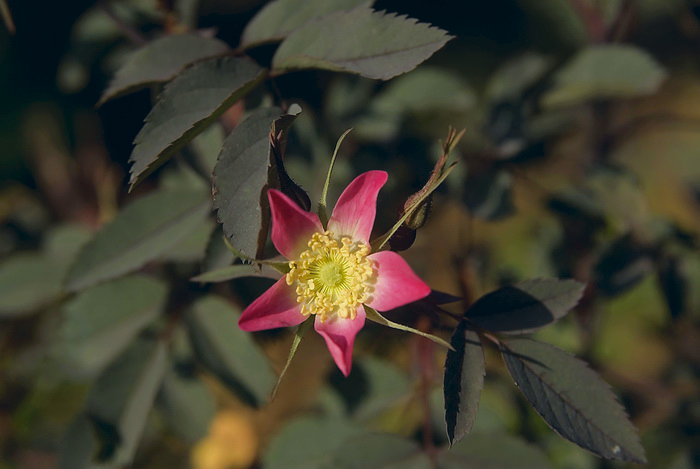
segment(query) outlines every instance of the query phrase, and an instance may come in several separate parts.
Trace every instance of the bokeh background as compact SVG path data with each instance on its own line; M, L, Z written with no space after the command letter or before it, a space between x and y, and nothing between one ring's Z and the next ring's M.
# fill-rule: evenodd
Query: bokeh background
M354 127L337 170L335 195L353 175L368 169L386 169L391 181L382 194L378 225L389 228L403 200L425 182L448 126L468 129L459 150L460 165L434 199L432 215L405 257L433 288L473 300L506 282L544 276L573 277L590 284L579 307L561 322L538 333L539 338L573 352L589 362L617 392L640 433L652 468L700 468L700 37L700 2L693 0L505 0L478 2L379 0L373 8L400 13L443 28L456 37L416 71L386 83L327 72L305 71L276 78L274 87L249 98L258 101L277 95L304 108L290 136L287 164L291 176L316 196L335 140L347 128ZM66 435L90 390L91 377L77 377L55 354L65 310L60 276L81 244L131 200L152 189L162 172L127 194L128 160L134 140L158 90L147 89L95 106L123 58L146 40L188 29L206 29L235 48L245 25L265 3L260 0L8 2L16 31L0 30L0 469L65 467ZM316 438L318 432L347 431L319 421L320 416L424 440L426 431L421 396L430 397L434 444L444 444L440 389L443 354L436 349L432 376L415 364L423 346L419 340L371 327L359 339L355 371L346 381L333 369L319 337L307 337L274 403L254 411L212 375L191 369L201 387L151 415L133 467L214 469L283 466L298 437ZM487 379L473 441L488 449L489 435L522 440L542 451L553 467L589 468L625 466L600 460L558 437L526 406L495 354L488 354ZM187 279L199 271L212 222L145 271L166 277L193 297L214 291L242 307L267 285L262 282L231 282L214 286L191 284ZM255 336L276 370L282 369L291 337L282 331ZM626 48L615 60L580 57L585 52L610 43ZM268 64L275 46L263 46L250 52L261 64ZM434 331L449 333L450 320L426 319ZM225 116L234 125L246 107L241 103Z

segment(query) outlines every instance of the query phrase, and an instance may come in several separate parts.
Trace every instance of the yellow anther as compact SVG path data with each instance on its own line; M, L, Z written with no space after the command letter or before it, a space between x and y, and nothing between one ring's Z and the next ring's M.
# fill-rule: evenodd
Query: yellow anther
M295 286L297 302L301 304L301 312L305 315L318 314L322 322L334 316L345 319L356 319L358 306L368 300L372 292L376 274L376 269L372 260L367 257L370 252L369 246L345 236L339 238L329 231L315 233L307 243L308 249L301 253L298 260L289 261L290 270L286 276L286 284Z

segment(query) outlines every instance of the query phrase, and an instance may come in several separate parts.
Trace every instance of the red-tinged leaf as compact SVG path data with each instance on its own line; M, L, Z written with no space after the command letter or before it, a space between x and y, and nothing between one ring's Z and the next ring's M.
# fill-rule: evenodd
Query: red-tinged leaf
M582 295L585 285L574 280L546 279L535 279L521 282L511 286L506 286L484 296L471 306L465 315L470 321L482 328L495 332L511 334L523 334L530 333L554 322L562 317L577 304Z
M480 400L480 395L484 384L485 368L484 356L481 342L477 333L469 328L467 322L461 321L453 334L450 343L454 349L448 351L445 363L444 381L445 418L447 429L448 439L451 445L460 440L470 432L475 422Z
M643 448L640 444L637 432L607 384L583 362L571 355L548 344L524 338L515 338L502 341L501 346L502 356L514 380L527 399L548 424L563 437L601 457L641 463L646 462Z

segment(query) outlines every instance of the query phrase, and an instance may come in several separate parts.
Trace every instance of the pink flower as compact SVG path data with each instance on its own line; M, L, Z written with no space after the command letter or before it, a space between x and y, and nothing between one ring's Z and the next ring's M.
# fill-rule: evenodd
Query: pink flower
M314 213L304 211L282 192L272 189L268 193L272 219L271 239L278 251L289 260L290 271L244 310L239 320L239 326L245 331L253 331L299 325L310 315L315 315L315 330L323 337L336 364L344 375L348 376L352 363L352 352L355 336L364 325L366 316L363 304L383 312L420 299L429 294L430 289L397 253L386 251L370 254L369 240L376 213L376 203L378 192L388 179L385 171L371 171L362 174L352 181L340 196L325 230L318 216Z

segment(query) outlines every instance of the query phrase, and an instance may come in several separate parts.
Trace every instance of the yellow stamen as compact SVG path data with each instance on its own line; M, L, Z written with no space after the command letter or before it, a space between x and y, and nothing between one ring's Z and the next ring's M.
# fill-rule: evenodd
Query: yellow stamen
M376 269L372 260L367 257L370 252L370 246L345 236L339 238L329 231L315 233L307 243L308 249L301 253L299 259L289 262L290 270L286 277L287 285L295 285L297 302L301 304L301 312L305 315L317 314L322 322L334 316L344 319L356 319L358 305L368 301L373 290L373 285L376 278Z

